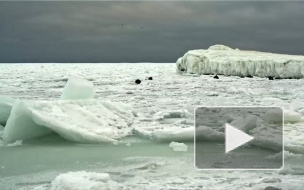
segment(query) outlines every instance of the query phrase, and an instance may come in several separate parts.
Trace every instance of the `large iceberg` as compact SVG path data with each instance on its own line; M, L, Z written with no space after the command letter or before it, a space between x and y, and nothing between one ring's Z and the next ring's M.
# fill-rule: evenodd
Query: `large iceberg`
M229 48L229 47L221 45L210 46L207 50L202 49L189 51L182 57L178 59L176 64L178 73L205 74L216 74L229 76L232 75L244 77L249 76L268 77L270 76L278 78L304 78L304 56L268 53L253 51L247 51Z

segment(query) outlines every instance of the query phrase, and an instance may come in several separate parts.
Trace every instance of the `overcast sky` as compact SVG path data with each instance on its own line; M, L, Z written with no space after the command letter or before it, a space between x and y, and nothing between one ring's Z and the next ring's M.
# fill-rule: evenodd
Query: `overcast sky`
M187 51L193 49L203 49L215 44L223 44L234 48L292 54L304 54L304 2L298 2L0 2L0 62L4 63L13 62L151 62L174 62Z

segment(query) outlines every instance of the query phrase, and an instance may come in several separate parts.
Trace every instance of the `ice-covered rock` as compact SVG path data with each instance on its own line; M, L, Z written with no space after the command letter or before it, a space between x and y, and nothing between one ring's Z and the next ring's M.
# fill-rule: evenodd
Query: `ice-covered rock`
M113 103L109 101L89 100L71 100L49 101L22 101L18 100L15 104L12 109L9 119L3 133L3 141L9 143L19 140L24 140L43 136L55 132L64 138L71 141L86 143L115 142L119 139L131 133L131 128L129 127L133 120L133 116L132 109L128 106L122 103Z
M194 129L192 128L187 128L173 127L169 127L171 128L157 129L152 132L152 139L161 142L180 141L193 141L194 137Z
M105 173L100 173L81 171L77 171L79 172L72 172L61 174L58 176L52 181L50 190L103 190L101 189L108 190L116 190L123 189L123 186L118 183L110 178L109 174Z
M253 51L235 50L223 45L215 45L206 50L201 49L188 51L183 57L178 59L176 63L178 73L184 72L196 74L220 74L228 76L232 75L239 76L254 76L263 77L292 78L304 78L304 56L290 55L268 53Z
M171 148L173 148L173 151L182 151L186 152L188 150L188 146L186 144L182 143L174 142L174 141L170 143L169 146Z
M63 90L63 92L60 99L64 100L75 99L90 99L94 98L95 92L93 83L84 79L74 78L75 77L70 77L67 82Z
M12 108L15 102L15 100L9 97L5 96L0 96L0 125L1 125L5 126L8 119L10 115L11 111Z

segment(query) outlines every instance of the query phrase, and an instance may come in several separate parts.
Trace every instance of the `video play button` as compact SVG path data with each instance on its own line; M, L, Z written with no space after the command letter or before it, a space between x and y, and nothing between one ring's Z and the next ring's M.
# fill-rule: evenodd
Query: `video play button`
M194 124L195 129L194 140L195 144L194 164L197 169L208 170L230 170L228 169L249 170L280 169L284 166L283 126L284 122L283 117L283 110L278 107L247 107L241 106L225 107L214 107L216 106L206 107L202 106L195 109L194 113L195 117Z
M226 123L225 128L225 153L227 153L248 142L254 139L253 137L234 127Z

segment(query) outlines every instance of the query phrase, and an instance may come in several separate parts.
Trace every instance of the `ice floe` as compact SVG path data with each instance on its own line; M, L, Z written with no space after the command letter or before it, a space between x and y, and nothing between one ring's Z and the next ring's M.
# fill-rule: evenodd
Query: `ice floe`
M278 78L304 78L304 56L288 55L261 52L253 51L235 50L226 46L220 45L210 46L207 50L200 49L188 51L185 55L177 60L176 65L178 73L210 74L217 74L229 76L232 75L245 77L248 76L269 77L270 76Z
M86 80L73 78L68 80L61 97L63 99L73 99L71 100L45 101L11 100L7 103L14 102L14 104L4 104L2 109L4 113L3 121L6 123L3 133L2 138L5 143L11 143L20 140L25 140L44 136L55 132L64 138L71 141L85 143L94 143L109 142L116 143L118 139L128 135L132 132L130 127L134 117L133 113L135 113L132 107L124 103L118 102L104 101L93 99L94 91L93 84ZM10 111L9 118L6 114Z
M130 123L132 122L133 116L132 110L127 111L122 108L118 107L118 103L114 103L107 101L91 100L37 101L20 101L22 100L16 102L13 107L12 112L8 120L3 133L3 141L8 142L13 142L17 140L24 140L43 136L55 132L64 138L71 141L87 143L110 142L115 142L119 139L131 133Z
M89 81L83 79L73 78L75 77L70 77L67 82L63 90L63 92L61 96L61 99L65 100L68 99L68 100L75 99L89 99L94 98L95 92L93 83Z
M186 144L177 142L171 142L169 145L169 147L173 149L173 151L179 151L186 152L188 150L188 146Z

